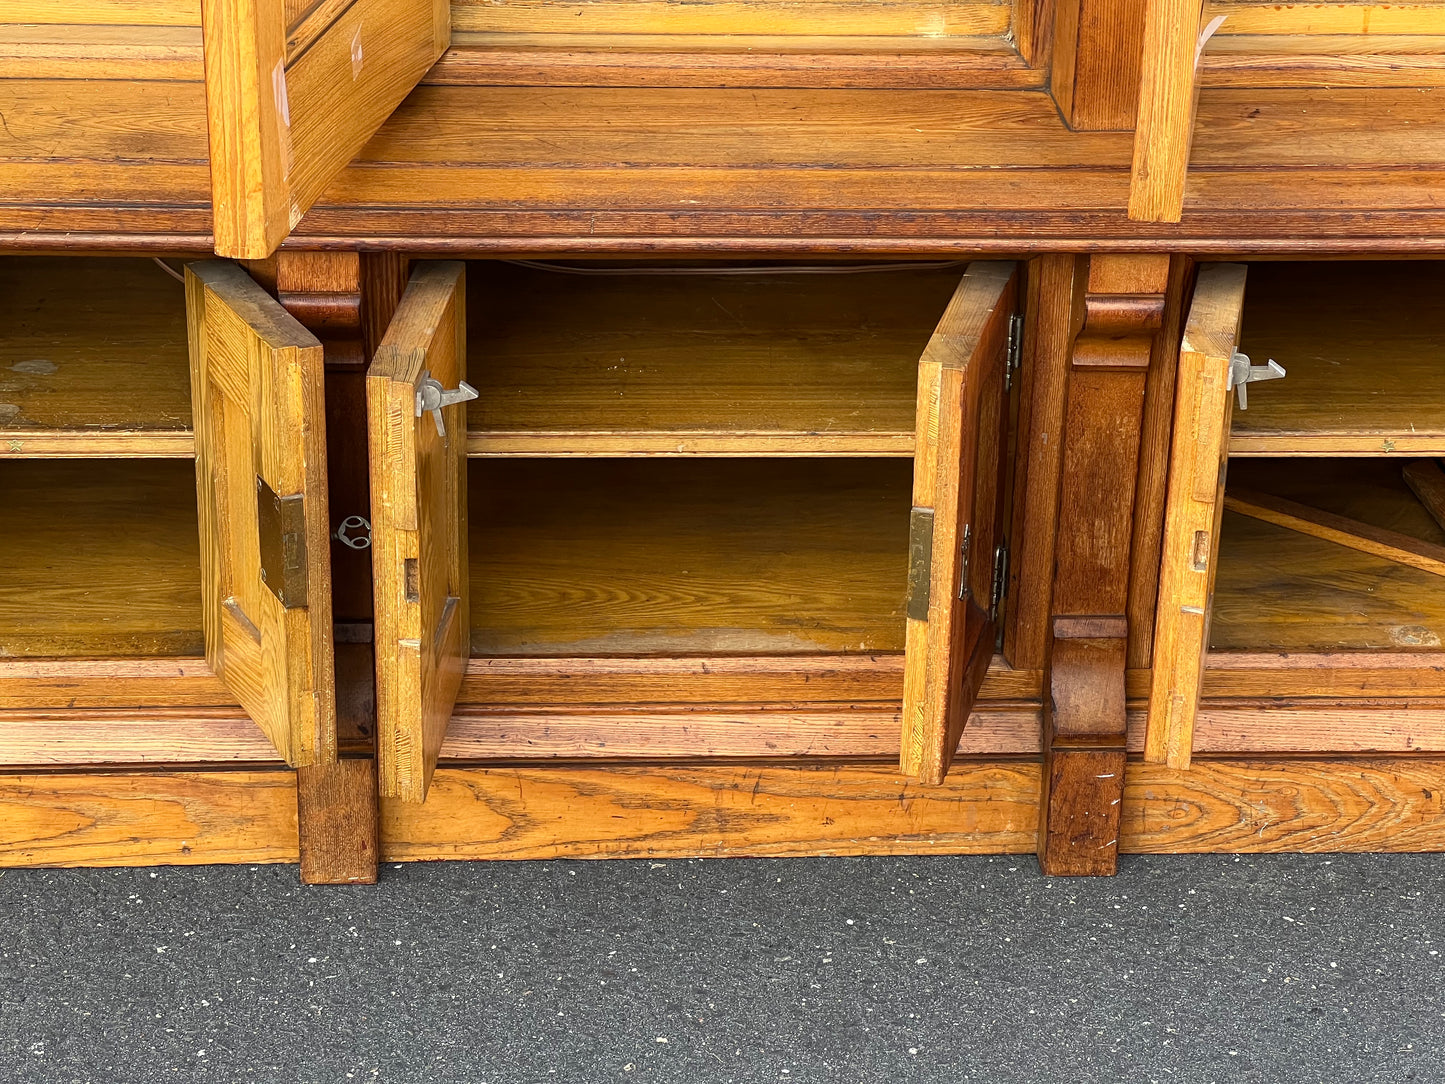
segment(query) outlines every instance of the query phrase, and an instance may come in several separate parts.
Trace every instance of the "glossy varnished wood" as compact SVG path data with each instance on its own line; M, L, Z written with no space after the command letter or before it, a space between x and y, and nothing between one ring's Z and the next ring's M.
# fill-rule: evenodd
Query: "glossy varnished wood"
M1260 263L1251 268L1241 347L1258 365L1272 357L1288 371L1284 379L1249 386L1249 409L1234 411L1230 455L1424 455L1445 452L1445 374L1439 362L1445 346L1445 313L1437 301L1445 285L1445 262Z
M0 776L0 866L41 867L293 862L298 860L296 788L293 771L271 771L18 774Z
M382 803L383 860L400 861L442 857L485 858L755 856L1026 852L1032 845L1038 782L1037 763L1005 762L958 764L940 787L925 787L902 779L892 764L727 766L531 767L438 770L427 804ZM646 819L636 817L639 807L649 810Z
M897 460L686 461L670 460L484 460L471 463L469 500L473 655L837 653L902 650L908 542L910 462Z
M191 414L183 287L150 259L7 257L0 265L0 456L188 456L192 455Z
M0 656L94 656L197 655L203 650L201 594L194 470L188 461L19 461L0 463L0 504L4 510L0 541Z
M471 375L481 394L468 408L469 448L472 455L756 455L912 455L918 358L963 268L840 274L709 274L587 275L501 264L473 265L469 301Z

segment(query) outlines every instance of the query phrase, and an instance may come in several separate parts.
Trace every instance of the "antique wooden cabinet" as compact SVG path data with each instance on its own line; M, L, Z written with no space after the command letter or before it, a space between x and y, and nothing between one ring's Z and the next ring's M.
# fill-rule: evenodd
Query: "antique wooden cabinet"
M0 865L298 861L306 881L369 882L383 859L1037 852L1047 873L1111 873L1120 853L1240 850L1436 850L1445 847L1445 472L1445 381L1436 376L1445 249L1445 8L1436 3L1265 4L1242 0L968 0L934 3L353 0L17 2L0 32Z

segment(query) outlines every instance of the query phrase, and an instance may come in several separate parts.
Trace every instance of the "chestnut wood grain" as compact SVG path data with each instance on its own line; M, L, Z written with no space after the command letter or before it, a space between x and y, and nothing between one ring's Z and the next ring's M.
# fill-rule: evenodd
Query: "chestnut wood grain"
M907 460L536 460L473 460L469 500L473 655L780 654L896 651L903 649L910 467Z
M1445 378L1438 361L1445 344L1445 317L1435 299L1445 287L1445 262L1260 263L1252 267L1240 347L1258 364L1274 358L1288 371L1284 379L1250 385L1248 410L1235 410L1229 453L1234 456L1429 455L1445 451Z
M198 655L203 649L201 593L194 470L189 462L158 460L72 461L12 460L0 462L0 499L5 513L0 539L0 657Z
M371 483L371 551L375 582L377 780L384 795L422 801L450 719L468 656L470 638L466 434L464 409L458 403L432 413L417 411L418 388L429 378L448 391L461 387L467 375L464 265L455 261L418 263L366 375Z
M1126 853L1244 852L1249 853L1378 851L1382 852L1445 851L1445 760L1423 757L1380 758L1196 760L1188 771L1132 762L1127 769L1119 847Z
M471 378L481 394L468 408L468 447L472 455L911 455L919 358L963 268L815 274L579 274L502 264L474 264L469 295Z
M451 718L440 756L449 761L552 758L770 758L805 757L897 758L900 750L900 703L884 704L758 704L733 707L650 705L584 710L494 708L464 708ZM1040 750L1040 710L1037 704L988 704L974 710L953 753L962 757L1037 754Z
M297 862L298 854L295 772L271 771L0 774L0 867L125 866Z
M428 801L423 807L390 800L382 803L383 860L392 861L457 858L647 857L985 853L1026 853L1033 845L1039 767L1026 761L959 762L940 787L926 787L903 780L891 764L703 766L441 768L436 774Z
M1445 632L1445 585L1437 575L1269 523L1226 512L1222 528L1209 643L1212 651L1340 652L1349 650L1436 651ZM1231 481L1436 545L1445 544L1445 533L1408 489L1400 475L1400 464L1386 459L1365 458L1342 460L1236 460L1230 465Z
M0 457L112 456L191 457L193 450L184 288L149 259L6 257L0 260L0 439Z

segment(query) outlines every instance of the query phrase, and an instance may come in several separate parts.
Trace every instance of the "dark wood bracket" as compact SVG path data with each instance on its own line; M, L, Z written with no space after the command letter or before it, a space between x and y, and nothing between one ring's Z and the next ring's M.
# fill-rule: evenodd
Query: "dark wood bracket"
M1147 378L1165 317L1171 263L1168 256L1096 255L1088 259L1086 283L1075 304L1077 332L1069 362L1063 431L1068 434L1061 468L1052 596L1044 686L1044 751L1038 853L1043 871L1050 875L1110 874L1116 869L1126 761L1125 688L1129 628L1128 611L1134 509Z

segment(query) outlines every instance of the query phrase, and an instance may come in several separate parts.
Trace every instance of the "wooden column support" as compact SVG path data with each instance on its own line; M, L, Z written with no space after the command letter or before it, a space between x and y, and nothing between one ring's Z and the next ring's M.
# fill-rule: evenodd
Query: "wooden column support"
M1043 871L1049 875L1108 874L1115 871L1126 754L1125 695L1131 546L1146 385L1156 341L1166 322L1171 258L1163 255L1097 255L1089 258L1083 293L1076 307L1081 319L1070 361L1064 415L1066 440L1061 473L1048 653L1045 676L1044 747L1038 852Z
M1145 25L1145 6L1142 0L1057 0L1053 7L1053 44L1050 62L1050 89L1063 118L1074 130L1128 130L1134 128L1139 99L1142 43Z
M376 717L372 633L373 604L370 553L341 543L333 534L331 554L335 634L339 762L299 771L297 793L302 881L306 883L372 883L377 879L377 790L374 751ZM269 268L278 298L291 314L321 340L325 354L327 443L332 531L350 517L370 518L365 372L405 285L406 259L394 256L373 256L352 252L282 251L253 273L261 277Z

